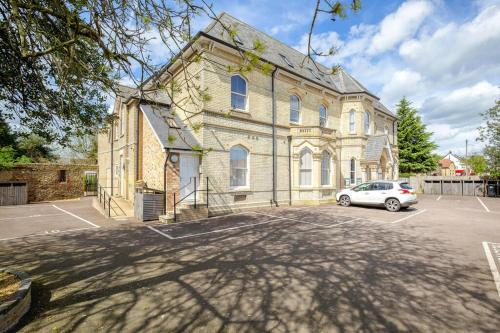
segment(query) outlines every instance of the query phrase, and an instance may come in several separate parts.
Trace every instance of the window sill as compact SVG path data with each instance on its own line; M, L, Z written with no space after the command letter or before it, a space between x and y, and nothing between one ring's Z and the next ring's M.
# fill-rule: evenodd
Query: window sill
M250 187L246 186L244 187L231 187L228 192L232 194L240 195L243 194L251 194L251 190Z
M234 112L242 114L248 115L251 113L247 110L232 108L230 108L230 112Z

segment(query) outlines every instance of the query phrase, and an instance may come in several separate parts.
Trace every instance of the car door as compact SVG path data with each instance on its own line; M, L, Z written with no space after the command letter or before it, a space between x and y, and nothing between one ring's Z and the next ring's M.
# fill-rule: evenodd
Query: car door
M372 188L372 195L370 196L371 202L371 203L376 204L384 204L389 191L392 187L392 183L380 182L374 182Z
M368 203L370 202L371 190L370 192L371 184L369 183L364 183L352 189L352 191L351 202L356 203Z

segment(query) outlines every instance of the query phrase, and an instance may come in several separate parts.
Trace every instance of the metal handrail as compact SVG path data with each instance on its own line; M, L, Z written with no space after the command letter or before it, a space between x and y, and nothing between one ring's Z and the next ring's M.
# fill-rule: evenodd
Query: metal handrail
M197 204L197 192L201 192L205 191L205 190L198 190L197 187L196 177L191 177L190 182L181 188L179 191L184 188L191 183L191 179L194 179L194 190L189 193L182 198L178 201L176 201L176 195L175 191L173 194L174 210L174 220L175 222L177 218L177 214L176 209L177 205L183 201L192 194L194 194L194 207L196 210ZM206 177L206 205L207 209L209 206L209 177Z
M120 216L120 215L111 204L112 203L121 211L121 215L126 216L126 214L123 210L116 202L109 193L106 192L105 187L98 185L98 197L99 201L103 206L103 208L108 217L111 217L111 209L115 215L116 216ZM106 187L109 188L111 187Z

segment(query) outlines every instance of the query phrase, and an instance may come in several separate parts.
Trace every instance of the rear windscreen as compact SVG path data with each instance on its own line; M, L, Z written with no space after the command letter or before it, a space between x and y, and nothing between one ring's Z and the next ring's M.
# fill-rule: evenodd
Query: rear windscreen
M401 183L399 184L401 188L410 190L414 189L407 183Z

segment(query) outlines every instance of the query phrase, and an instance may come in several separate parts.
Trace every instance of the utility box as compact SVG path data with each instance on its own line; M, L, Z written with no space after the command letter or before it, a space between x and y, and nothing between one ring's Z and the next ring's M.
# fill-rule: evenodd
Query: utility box
M145 221L158 220L159 216L165 214L165 193L161 191L144 187L137 187L135 192L134 201L134 215L138 221Z

